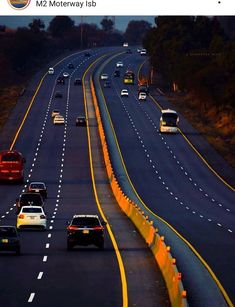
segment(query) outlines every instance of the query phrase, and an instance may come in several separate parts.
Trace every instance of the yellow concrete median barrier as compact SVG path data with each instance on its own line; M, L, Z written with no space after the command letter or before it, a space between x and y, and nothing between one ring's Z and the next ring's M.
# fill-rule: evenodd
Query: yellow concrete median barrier
M109 152L107 144L105 140L106 139L101 117L93 82L91 79L91 90L93 99L94 107L98 125L98 129L100 137L104 159L105 164L108 177L110 180L110 185L117 202L122 210L132 221L150 248L156 260L165 280L167 287L172 307L184 307L188 306L187 301L187 294L183 287L182 280L182 275L178 271L176 265L176 259L172 257L170 251L171 251L170 247L165 244L163 235L162 238L158 233L158 229L154 228L153 223L137 205L124 194L114 174L109 155Z

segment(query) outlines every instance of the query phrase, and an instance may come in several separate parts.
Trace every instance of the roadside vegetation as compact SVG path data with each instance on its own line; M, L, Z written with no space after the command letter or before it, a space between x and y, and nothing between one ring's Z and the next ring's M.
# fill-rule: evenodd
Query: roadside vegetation
M125 40L131 45L143 45L147 50L150 57L150 63L157 77L157 84L168 93L168 97L173 103L208 140L231 164L235 167L235 158L233 154L235 149L235 17L221 17L211 18L203 16L197 17L181 16L173 17L155 17L155 27L145 21L130 21L124 33L116 30L112 19L106 17L101 21L100 25L83 23L76 25L71 17L61 16L56 16L51 21L47 29L42 19L35 19L26 27L14 29L7 29L4 25L0 25L0 129L5 123L24 88L35 73L48 66L49 62L73 50L83 49L102 46L121 46Z
M150 62L158 81L158 86L162 87L168 95L168 97L175 105L190 121L227 160L231 164L235 166L235 73L235 21L233 17L221 18L211 18L203 16L199 17L180 16L176 17L164 17L162 16L155 19L156 26L146 33L144 40L144 46L147 50L150 57Z
M107 17L102 20L99 26L95 24L81 23L76 26L72 18L65 16L56 16L51 21L47 29L42 19L33 19L31 23L26 27L20 27L16 29L9 29L0 24L0 106L1 110L0 115L0 130L6 121L12 109L15 105L20 95L33 75L47 66L50 61L74 50L105 46L121 46L126 39L131 43L136 43L141 44L144 33L152 27L147 21L134 21L134 29L132 20L128 25L126 32L122 33L114 28L113 20ZM141 34L136 37L136 31Z

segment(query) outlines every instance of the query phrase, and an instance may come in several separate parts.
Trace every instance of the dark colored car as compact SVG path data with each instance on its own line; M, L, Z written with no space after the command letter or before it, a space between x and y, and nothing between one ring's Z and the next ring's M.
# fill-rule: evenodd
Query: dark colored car
M43 198L44 199L48 198L47 197L47 188L44 182L32 182L30 184L29 183L28 192L33 193L39 193Z
M139 85L138 91L138 95L140 92L143 92L147 94L148 96L149 94L149 86L147 85Z
M120 71L119 70L115 70L114 73L114 77L120 77Z
M26 193L22 193L19 198L16 199L17 214L19 212L21 207L26 206L32 205L33 206L44 206L44 202L42 197L39 193L35 193L27 192Z
M64 77L60 76L57 78L57 84L63 84L64 86L65 82Z
M66 66L70 69L74 69L74 64L72 63L70 63Z
M57 98L62 98L63 96L62 92L58 91L56 91L54 97Z
M20 254L20 250L21 248L19 236L17 230L15 226L0 226L0 251L15 251L18 256Z
M86 126L86 117L84 116L78 116L76 119L76 126Z
M126 52L128 54L132 54L132 50L131 49L127 49Z
M74 85L82 85L82 80L80 78L76 78L74 81Z
M111 88L111 84L110 81L105 81L104 84L104 88Z
M85 52L84 56L86 57L90 57L92 55L88 52Z
M80 245L86 246L89 245L96 245L99 249L103 249L104 247L104 227L106 223L104 222L101 223L98 216L96 215L74 215L73 218L69 224L67 228L67 249L70 250L74 248L75 246Z

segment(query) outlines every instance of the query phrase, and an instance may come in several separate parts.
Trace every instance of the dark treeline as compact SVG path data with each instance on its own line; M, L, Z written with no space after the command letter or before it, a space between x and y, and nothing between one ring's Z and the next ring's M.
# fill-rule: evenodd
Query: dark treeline
M144 46L149 52L151 64L157 72L160 72L166 83L172 88L181 92L188 93L194 98L200 102L200 106L206 111L213 105L221 110L234 108L235 104L235 46L234 35L230 35L235 32L235 26L234 21L226 24L225 19L219 21L219 18L179 16L175 17L162 17L155 17L156 26L146 33L144 40ZM233 25L233 31L228 25Z
M28 79L32 73L36 72L40 68L53 59L72 50L82 49L103 46L121 46L124 41L128 39L128 43L132 44L136 43L141 44L144 33L151 28L151 25L145 21L130 21L125 33L115 30L113 20L106 17L101 21L100 26L93 24L82 23L75 25L74 21L70 17L64 16L56 16L51 21L46 30L44 22L40 19L33 19L31 23L27 27L23 27L12 30L8 29L3 25L0 26L0 88L19 83Z
M71 18L64 16L59 16L52 19L47 30L43 21L39 19L35 19L26 27L18 28L15 30L9 30L5 27L1 25L0 34L0 83L2 87L17 83L27 79L31 73L36 71L51 60L60 55L71 50L96 46L108 45L108 43L115 45L123 43L123 35L117 31L114 31L112 21L107 19L103 19L103 24L101 28L94 24L82 24L75 26L74 22ZM111 22L111 30L107 28L107 22Z

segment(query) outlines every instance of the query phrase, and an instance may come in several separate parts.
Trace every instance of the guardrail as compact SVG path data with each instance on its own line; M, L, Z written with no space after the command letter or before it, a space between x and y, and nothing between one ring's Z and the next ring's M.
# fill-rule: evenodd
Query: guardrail
M91 89L94 107L98 125L98 129L102 146L103 154L107 173L113 193L122 211L131 219L151 250L159 266L165 280L168 289L171 305L176 307L181 306L187 307L188 305L186 297L186 291L184 290L181 278L181 273L177 271L176 263L176 259L171 256L170 247L165 244L164 237L159 235L158 229L154 228L153 221L150 221L148 216L146 216L144 211L124 194L115 176L110 159L108 147L106 142L106 138L103 126L98 103L93 82L91 79Z

